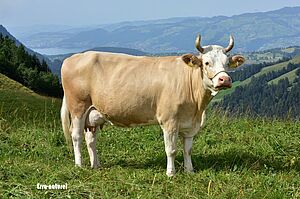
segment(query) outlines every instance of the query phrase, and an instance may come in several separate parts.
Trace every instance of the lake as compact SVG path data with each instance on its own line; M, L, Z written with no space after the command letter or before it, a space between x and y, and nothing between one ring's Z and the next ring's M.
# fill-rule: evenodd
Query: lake
M56 55L63 54L74 53L81 52L87 49L81 48L30 48L34 51L44 55Z

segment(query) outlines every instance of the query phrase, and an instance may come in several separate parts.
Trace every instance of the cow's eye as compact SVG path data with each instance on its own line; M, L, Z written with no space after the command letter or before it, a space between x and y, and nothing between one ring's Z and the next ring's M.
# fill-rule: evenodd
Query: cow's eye
M209 64L209 62L205 62L205 65L208 66Z

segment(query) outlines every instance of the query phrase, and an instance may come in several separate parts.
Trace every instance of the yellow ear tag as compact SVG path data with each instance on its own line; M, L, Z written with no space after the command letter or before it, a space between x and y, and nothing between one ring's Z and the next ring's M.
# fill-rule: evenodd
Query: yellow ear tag
M188 66L193 67L194 67L194 65L191 60L188 64Z

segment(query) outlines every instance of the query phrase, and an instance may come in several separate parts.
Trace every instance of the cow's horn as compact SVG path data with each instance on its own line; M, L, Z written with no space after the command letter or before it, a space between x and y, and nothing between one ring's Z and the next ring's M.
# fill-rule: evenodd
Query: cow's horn
M230 35L230 39L229 44L225 49L224 47L224 52L226 53L230 51L234 46L234 39L232 35Z
M198 34L196 39L195 42L195 46L198 50L199 52L204 53L204 49L201 47L200 42L201 38L200 34Z

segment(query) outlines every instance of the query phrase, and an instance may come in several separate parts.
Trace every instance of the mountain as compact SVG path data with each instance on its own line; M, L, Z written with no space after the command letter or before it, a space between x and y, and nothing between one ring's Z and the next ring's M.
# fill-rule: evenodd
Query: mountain
M15 41L16 45L21 45L21 42L20 42L13 36L9 33L5 27L0 24L0 35L1 33L4 37L7 36L11 39ZM29 50L28 48L27 50Z
M214 44L227 45L230 33L234 35L236 40L236 51L248 51L261 50L273 48L300 45L300 7L288 7L277 10L266 12L248 13L229 17L223 16L209 17L186 17L147 21L125 22L114 24L107 24L97 26L93 29L89 27L83 31L79 29L75 31L40 32L23 38L22 41L31 48L83 48L90 49L96 47L103 46L132 48L152 53L183 52L189 52L194 51L194 42L196 34L200 32L203 36L203 44Z

